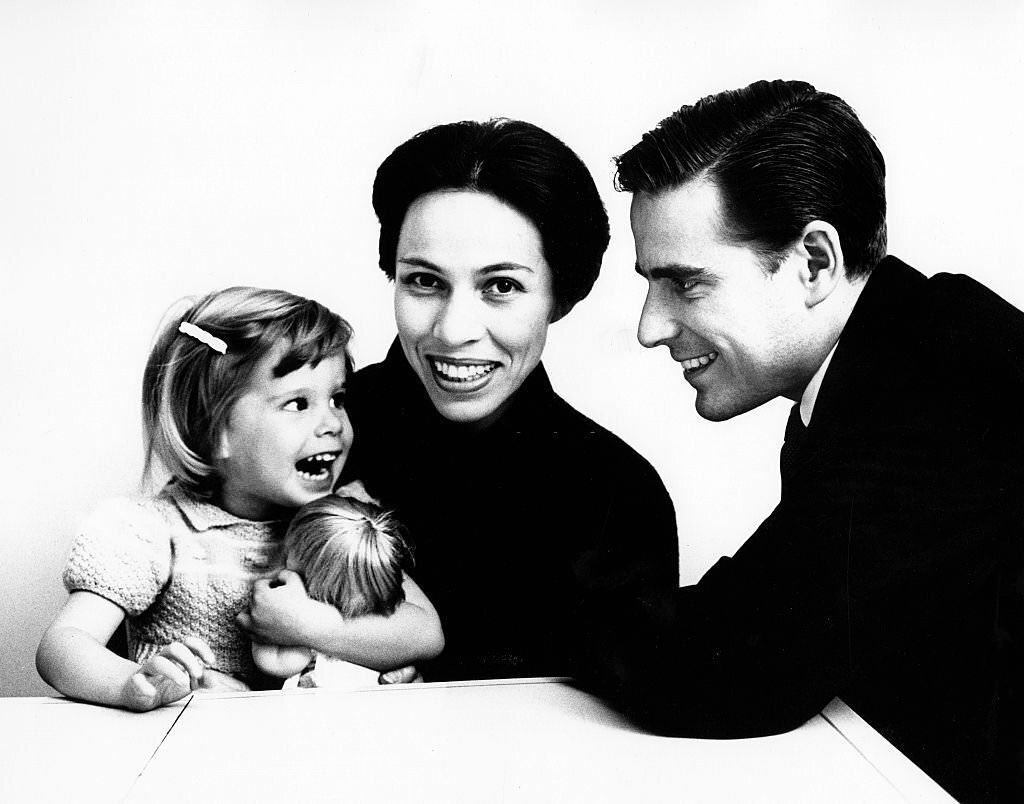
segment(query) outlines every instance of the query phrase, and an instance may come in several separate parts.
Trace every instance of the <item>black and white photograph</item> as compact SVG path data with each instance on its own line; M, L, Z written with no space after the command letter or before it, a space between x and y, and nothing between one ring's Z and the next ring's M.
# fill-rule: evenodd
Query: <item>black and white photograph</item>
M6 520L0 530L0 801L38 801L821 802L1024 801L1024 266L1016 241L1024 208L1024 6L1018 0L817 2L353 0L0 0L0 258L6 301L0 320L0 471Z

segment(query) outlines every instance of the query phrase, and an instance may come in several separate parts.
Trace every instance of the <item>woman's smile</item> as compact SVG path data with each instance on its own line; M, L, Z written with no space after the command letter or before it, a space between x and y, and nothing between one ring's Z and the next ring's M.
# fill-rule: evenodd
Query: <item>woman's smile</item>
M435 381L441 389L453 393L467 393L474 392L483 388L490 382L494 371L500 367L500 363L493 361L483 361L468 359L446 358L428 355L427 360L432 368Z

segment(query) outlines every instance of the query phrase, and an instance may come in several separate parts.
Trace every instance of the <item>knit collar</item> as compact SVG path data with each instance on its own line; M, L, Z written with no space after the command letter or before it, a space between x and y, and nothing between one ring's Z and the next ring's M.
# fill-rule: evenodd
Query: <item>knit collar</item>
M396 384L404 413L415 418L428 420L441 432L452 434L461 433L464 437L474 435L482 437L494 436L523 429L526 422L533 421L557 399L543 365L539 363L513 395L509 405L495 422L483 430L476 430L465 425L444 419L437 411L430 399L420 379L410 365L397 338L392 344L383 363L388 370L397 380Z
M211 503L199 499L172 480L164 487L164 492L175 504L191 527L198 532L204 532L216 527L231 527L239 524L258 525L266 525L273 524L279 520L264 522L257 522L238 517Z

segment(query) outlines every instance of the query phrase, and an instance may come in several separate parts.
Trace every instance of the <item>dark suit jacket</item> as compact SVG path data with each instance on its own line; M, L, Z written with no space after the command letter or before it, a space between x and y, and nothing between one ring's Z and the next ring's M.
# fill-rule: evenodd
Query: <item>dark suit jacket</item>
M796 467L784 483L781 503L732 558L723 558L696 584L670 596L591 601L585 639L594 649L592 667L580 671L588 683L658 730L685 736L738 737L777 733L800 725L838 695L952 793L967 800L992 798L1001 761L1009 762L1006 712L1015 691L1002 685L1012 642L1004 625L1019 626L1019 599L1007 585L1017 565L1024 496L1024 315L968 277L940 275L930 279L891 257L874 270L845 328L823 382Z

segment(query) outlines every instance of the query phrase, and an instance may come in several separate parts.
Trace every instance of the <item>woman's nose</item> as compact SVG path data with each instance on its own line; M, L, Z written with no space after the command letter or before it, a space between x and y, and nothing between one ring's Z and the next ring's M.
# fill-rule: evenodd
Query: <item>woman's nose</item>
M483 335L486 328L483 315L482 303L474 294L456 292L449 295L438 312L434 322L433 336L450 347L479 340Z
M644 347L651 348L666 343L677 335L680 328L675 316L675 309L653 288L649 288L640 317L637 335L638 340Z

